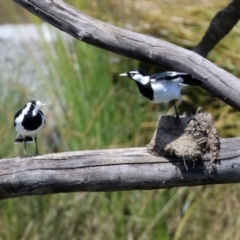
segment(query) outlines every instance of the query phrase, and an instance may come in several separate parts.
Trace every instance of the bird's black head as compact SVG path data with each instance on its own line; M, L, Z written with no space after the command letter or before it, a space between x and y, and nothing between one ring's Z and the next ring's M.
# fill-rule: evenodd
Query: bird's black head
M46 105L44 104L39 101L35 100L30 100L32 101L28 101L24 107L23 110L25 112L30 112L34 111L38 112L41 106L42 106Z
M145 73L139 70L132 70L130 71L129 71L125 73L120 74L119 76L125 76L130 78L135 81L140 82L141 82L141 79L145 76L147 76Z
M133 78L131 79L135 80L135 78L146 76L147 75L143 72L139 70L132 70L127 72L128 77Z
M36 106L36 102L38 101L35 100L30 100L32 101L28 101L25 106L27 106L27 105L32 107L30 108L34 108Z

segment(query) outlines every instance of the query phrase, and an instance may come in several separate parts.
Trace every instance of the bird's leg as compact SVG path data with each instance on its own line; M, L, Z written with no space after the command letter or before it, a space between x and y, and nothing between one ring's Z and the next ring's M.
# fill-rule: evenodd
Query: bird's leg
M24 143L24 156L20 158L27 158L28 157L26 149L26 139L23 139Z
M40 155L38 151L37 138L37 136L35 136L34 139L35 140L36 152L34 155L35 156L39 156Z
M174 124L177 125L181 124L181 121L179 115L177 111L176 104L176 100L174 103L174 107L176 116L175 119Z
M24 141L24 156L27 157L26 145L26 141Z

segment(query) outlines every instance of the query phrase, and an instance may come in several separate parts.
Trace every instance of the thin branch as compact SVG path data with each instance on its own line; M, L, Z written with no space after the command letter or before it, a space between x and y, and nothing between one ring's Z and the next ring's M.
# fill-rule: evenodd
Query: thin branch
M240 183L240 152L239 148L240 142L240 138L234 139L222 139L220 155L221 157L221 165L217 165L216 171L212 172L207 167L210 160L210 156L204 156L204 161L195 164L194 169L192 162L187 161L188 171L187 171L182 160L178 158L166 158L153 156L149 154L145 148L134 148L103 150L72 152L44 155L39 157L23 159L2 159L0 162L0 199L4 199L29 195L35 195L61 193L81 191L108 191L131 190L154 189L212 184Z
M226 8L216 14L209 26L209 27L206 32L205 35L201 41L193 50L194 51L204 57L206 57L209 52L214 48L216 44L230 32L232 28L236 25L240 18L240 0L233 0Z
M119 28L95 19L77 10L60 0L12 0L14 1L33 13L61 30L66 32L76 38L89 44L132 58L167 69L171 69L192 74L197 79L193 83L201 84L202 87L234 108L240 110L240 81L235 77L230 74L199 55L193 52L161 40Z

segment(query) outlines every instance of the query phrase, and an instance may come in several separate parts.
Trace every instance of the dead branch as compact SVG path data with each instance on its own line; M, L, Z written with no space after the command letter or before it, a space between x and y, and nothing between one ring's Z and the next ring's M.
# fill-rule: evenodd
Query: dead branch
M232 28L236 25L240 18L240 0L233 0L226 8L221 11L217 13L211 22L203 38L200 42L193 50L194 51L204 57L206 57L209 52L214 48L216 44L230 32Z
M186 163L188 166L188 172L182 159L176 158L165 158L149 154L145 148L134 148L102 150L71 152L52 154L23 159L18 158L12 159L2 159L0 162L0 199L4 199L29 195L35 195L61 193L81 191L109 191L130 190L153 189L212 184L240 183L240 138L235 138L231 139L222 139L220 155L221 165L217 165L217 169L213 172L207 167L212 156L204 155L204 161L196 162L194 169L191 161Z

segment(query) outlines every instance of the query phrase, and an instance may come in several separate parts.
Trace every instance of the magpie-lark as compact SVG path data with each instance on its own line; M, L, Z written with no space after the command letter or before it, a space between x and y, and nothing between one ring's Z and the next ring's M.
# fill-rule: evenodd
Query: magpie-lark
M32 142L34 137L36 149L36 152L34 156L38 156L39 155L37 142L37 134L41 131L43 127L46 122L44 114L40 111L40 107L44 106L46 104L44 104L39 101L37 101L33 100L26 103L26 105L15 114L14 121L14 126L16 130L18 133L14 143L19 143L24 142L24 157L27 157L26 144L28 142Z
M183 99L181 97L181 89L191 83L192 84L191 80L194 78L190 74L177 72L169 71L158 73L151 75L147 75L141 71L133 70L126 73L123 73L118 76L123 76L128 77L136 82L140 92L144 97L153 102L160 103L164 103L168 102L172 100L179 100L183 103ZM180 121L175 102L174 101L174 106L176 117L175 123L178 123Z

